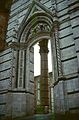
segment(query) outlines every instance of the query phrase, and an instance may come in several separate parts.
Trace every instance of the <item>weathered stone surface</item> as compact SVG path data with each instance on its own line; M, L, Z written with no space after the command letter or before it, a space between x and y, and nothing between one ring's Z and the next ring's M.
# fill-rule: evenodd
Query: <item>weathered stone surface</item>
M21 116L26 114L26 95L23 93L13 93L12 96L12 101L13 99L12 105L13 111L12 112L12 116L16 116L20 115Z
M7 70L3 72L4 71L0 72L0 79L5 79L9 77L10 77L10 70L11 69Z
M67 27L69 28L62 29L59 33L59 37L61 38L68 35L72 33L71 27Z
M0 65L1 69L0 70L1 72L6 69L10 69L11 67L11 59L9 59L7 63L7 61L3 63Z
M67 86L67 92L73 92L79 90L79 85L78 81L79 83L78 76L77 78L71 79L67 81L66 80Z
M5 103L4 105L0 105L0 116L2 116L6 114L6 110Z
M8 79L6 80L0 81L0 90L7 90L9 87L9 83L10 79Z
M74 44L74 40L73 35L70 35L63 38L58 39L60 40L60 48L64 48L73 44Z
M54 98L55 112L63 112L67 110L70 112L73 111L71 112L79 111L79 93L78 95L79 87L79 82L77 73L79 72L79 25L79 20L78 16L79 14L79 10L77 9L73 9L74 7L78 8L77 7L78 0L72 0L66 1L68 0L61 1L63 0L57 0L57 5L54 0L41 0L40 2L46 6L46 8L50 8L52 11L55 7L57 12L59 24L59 42L61 50L62 69L65 76L65 77L69 76L66 82L65 82L67 86L65 88L65 92L64 94L63 87L63 82L56 83L54 87ZM7 116L11 116L12 114L12 117L17 116L25 115L27 113L28 115L31 111L31 113L35 112L33 110L34 95L29 93L22 93L12 92L8 93L4 91L4 89L8 89L8 87L11 81L12 81L12 84L16 84L17 83L19 79L18 78L19 60L19 54L17 53L13 56L11 48L7 48L7 49L1 52L0 53L0 112L1 116L3 114ZM29 7L32 2L32 0L27 1L25 0L19 0L12 3L10 17L8 22L7 35L6 42L12 42L13 36L13 29L16 25L18 20L19 27L23 19L26 15ZM29 50L26 55L26 60L25 58L23 67L26 67L25 74L25 78L21 78L23 82L24 80L25 86L22 86L22 87L18 89L25 89L23 87L29 92L33 93L33 87L34 87L33 83L30 83L30 81L33 82L34 80L34 71L33 50L32 52L31 50L29 55ZM36 6L38 5L35 5L37 9L33 8L29 16L36 10L40 8ZM15 89L15 86L19 86L17 85L13 85L14 87L12 88L11 84L9 89ZM56 56L57 59L57 54L51 55L53 56L52 58ZM13 64L12 63L12 59L14 59ZM67 104L65 104L65 99L67 102ZM59 69L54 69L57 70L56 72L58 72L58 70ZM22 26L26 23L24 22ZM5 92L5 94L1 94L4 92ZM44 18L47 20L47 17ZM23 35L23 39L24 41L24 37ZM58 80L57 78L54 80ZM50 12L53 13L53 11ZM51 41L54 42L54 40ZM42 9L41 7L40 10ZM68 106L68 110L67 108Z
M62 62L63 70L63 72L65 75L74 73L78 71L78 65L76 57L75 59L73 59L66 61Z
M34 84L35 83L31 82L29 84L29 92L33 94L34 94Z
M54 100L55 104L54 102L55 108L55 112L58 113L64 113L65 111L65 107L64 109L65 104L65 100L64 95L65 92L64 87L64 82L63 81L59 81L59 82L54 88Z
M59 11L67 7L67 0L63 1L58 0L58 2L61 2L56 6L58 7L58 11ZM61 6L62 6L62 7L61 8Z
M73 31L74 38L79 37L79 27L77 26L78 27L73 28L72 32Z
M72 94L68 95L68 99L69 107L70 109L75 108L77 108L79 105L79 99L78 101L79 97L79 93L74 93L76 94ZM74 103L76 104L73 104Z
M7 95L5 94L0 94L0 103L6 103L6 99Z
M76 53L75 46L73 46L62 50L61 53L61 59L64 60L74 57Z
M34 76L33 78L34 74L34 71L30 71L30 79L29 77L30 81L34 82Z
M26 114L29 115L33 115L34 113L34 95L33 95L29 93L27 93L26 96L27 100L26 98Z
M77 39L76 39L75 43L75 47L76 51L79 51L79 38Z

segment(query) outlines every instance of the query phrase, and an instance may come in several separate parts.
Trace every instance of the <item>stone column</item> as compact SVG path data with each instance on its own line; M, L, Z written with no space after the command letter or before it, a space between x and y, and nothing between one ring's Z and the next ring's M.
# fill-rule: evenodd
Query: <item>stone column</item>
M49 109L49 97L48 84L48 40L41 40L43 41L39 42L40 49L41 63L41 69L40 82L40 93L41 107L43 111L41 112L46 113L48 113Z

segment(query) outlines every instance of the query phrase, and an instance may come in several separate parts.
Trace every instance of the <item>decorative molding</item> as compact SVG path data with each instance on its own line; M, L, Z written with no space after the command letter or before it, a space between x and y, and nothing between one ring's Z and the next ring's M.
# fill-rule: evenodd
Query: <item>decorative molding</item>
M28 91L25 89L14 89L12 90L8 90L8 92L13 93L26 93L34 95L35 94Z
M58 71L58 75L59 77L63 75L62 67L61 58L60 48L59 39L59 24L58 19L55 13L53 26L54 28L53 27L54 31L54 34L56 46L56 51L57 59Z
M75 80L75 78L78 78L79 74L79 73L71 73L73 74L65 75L58 77L57 82L56 80L53 84L53 86L56 86L59 82L60 81L67 81L73 79Z
M69 95L79 93L79 90L73 90L75 91L70 91L66 93Z
M53 17L52 11L47 8L38 1L37 0L34 0L29 8L29 10L27 12L19 28L19 31L18 32L19 34L18 34L18 39L20 39L21 36L24 29L25 27L30 22L30 20L33 20L33 18L35 18L35 16L38 16L39 15L40 17L42 16L50 16L48 18L50 18L52 20ZM37 12L34 13L31 13L32 10L35 5L38 6L41 9L41 11L38 10ZM31 13L31 16L30 16L30 13ZM35 20L35 21L37 21ZM44 14L45 14L45 15ZM41 15L41 16L40 16ZM30 16L30 17L29 16ZM39 19L38 20L39 20ZM24 24L25 23L25 24ZM29 28L29 27L28 28Z
M9 47L15 50L26 50L27 48L27 44L26 43L22 43L21 41L21 43L17 42L13 42L9 44Z
M54 86L58 85L59 81L65 81L66 79L66 77L64 76L58 77L58 80L53 83L53 87L56 87Z

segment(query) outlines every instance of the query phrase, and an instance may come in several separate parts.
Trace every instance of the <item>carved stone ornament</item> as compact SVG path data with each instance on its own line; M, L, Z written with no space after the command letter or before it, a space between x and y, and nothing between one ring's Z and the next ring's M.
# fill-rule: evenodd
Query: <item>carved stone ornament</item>
M31 37L31 36L36 34L37 33L47 31L49 32L50 30L49 26L47 24L43 23L38 23L40 24L37 24L34 28L30 30L30 34L29 37Z

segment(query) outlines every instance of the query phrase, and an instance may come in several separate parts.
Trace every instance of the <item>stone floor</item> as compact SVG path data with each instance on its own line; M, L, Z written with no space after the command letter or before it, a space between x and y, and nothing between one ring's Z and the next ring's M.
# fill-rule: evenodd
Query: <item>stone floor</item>
M53 120L52 115L48 114L37 114L36 115L29 117L25 117L13 119L16 120Z

